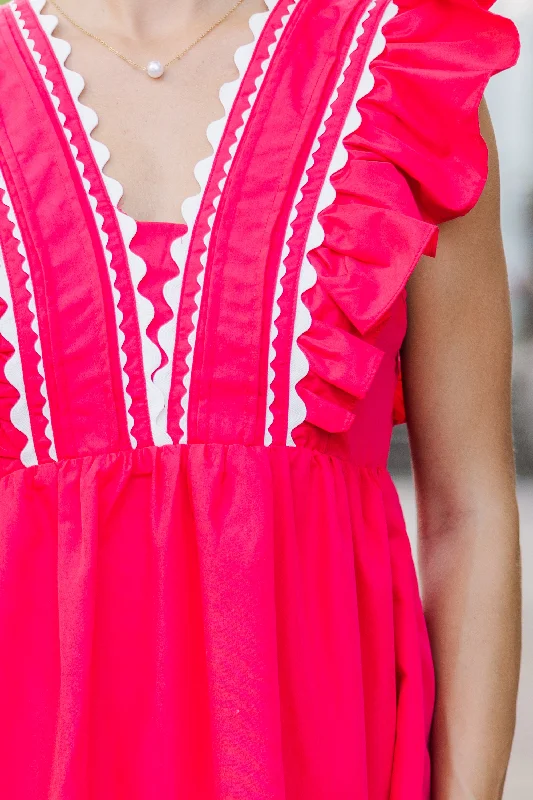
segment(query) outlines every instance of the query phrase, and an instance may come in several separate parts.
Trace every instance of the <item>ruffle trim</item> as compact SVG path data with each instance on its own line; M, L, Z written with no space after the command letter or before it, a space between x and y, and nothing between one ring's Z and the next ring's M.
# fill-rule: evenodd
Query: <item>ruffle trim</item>
M385 9L380 22L380 26L371 45L353 102L344 124L339 143L332 158L311 226L299 280L298 301L293 334L294 345L292 351L290 370L290 397L287 444L294 444L292 433L302 422L315 420L317 405L321 408L318 416L326 430L337 429L339 416L320 393L317 397L309 387L310 381L305 386L305 378L312 374L320 374L312 369L336 376L336 365L344 372L340 356L333 350L330 358L314 358L318 352L324 353L325 337L318 334L315 342L312 341L317 324L311 310L303 299L305 293L314 288L320 275L310 253L324 245L326 232L320 218L322 213L335 202L336 192L332 176L346 165L348 154L342 143L345 136L360 124L361 118L358 108L359 101L372 90L375 81L369 66L385 47L386 41L381 28L397 11L397 6L391 2ZM328 119L332 116L334 105L338 98L340 88L344 83L366 23L377 3L373 0L367 7L357 26L352 44L336 87L332 95L306 169L306 177L314 162L314 155L320 147L320 140L326 129ZM365 353L376 370L382 355L366 347ZM329 338L335 338L336 331L331 330ZM304 176L303 186L307 183ZM330 364L334 369L328 370Z
M254 40L239 47L235 52L234 61L239 73L237 78L222 85L219 92L219 99L225 112L220 119L209 124L206 135L213 150L212 154L197 163L194 173L201 188L197 195L187 198L182 205L182 214L188 228L187 242L173 250L173 254L188 252L191 236L226 126L244 77L253 57L259 38L279 0L265 0L266 11L253 14L248 21ZM224 175L218 184L216 197L212 200L213 211L207 220L208 228L203 241L203 248L200 259L201 268L197 277L198 289L194 299L195 307L192 317L192 329L188 337L189 350L185 358L187 370L183 378L184 391L181 398L182 414L180 421L181 441L186 443L189 393L196 337L209 244L217 210L229 171L268 68L284 29L299 1L293 0L281 20L268 49L268 57L262 62L253 93L248 98L247 105L229 152L229 157L223 167ZM178 311L172 306L175 316L167 325L168 329L160 333L159 341L162 346L171 338L174 343ZM175 302L177 285L175 278L164 289L165 300ZM160 378L170 392L171 370L163 368Z
M405 331L397 316L396 336L387 332L387 323L405 292L406 283L422 254L435 256L439 223L467 213L477 202L487 179L488 153L479 128L478 108L490 77L516 63L520 46L514 23L490 12L488 0L399 0L386 8L383 28L376 37L363 81L369 84L366 92L356 97L335 156L328 207L321 203L314 221L316 236L306 260L316 274L316 284L303 282L302 297L309 313L305 325L298 330L298 358L305 361L306 370L299 366L296 390L302 405L292 423L292 430L303 420L332 433L346 431L355 419L358 402L364 398L379 368L384 351L396 355ZM400 383L394 401L394 422L404 421ZM388 13L393 5L397 13Z

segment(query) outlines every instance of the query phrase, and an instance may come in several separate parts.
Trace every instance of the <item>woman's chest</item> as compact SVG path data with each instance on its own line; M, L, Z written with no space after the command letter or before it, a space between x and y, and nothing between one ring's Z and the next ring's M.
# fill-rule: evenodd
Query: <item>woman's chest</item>
M183 223L181 206L185 198L197 194L200 188L194 173L197 163L211 155L213 148L206 134L210 124L224 117L225 109L220 97L221 86L240 81L234 56L254 47L254 36L249 24L249 19L265 17L269 10L262 0L243 0L230 16L185 52L184 44L190 44L198 30L195 26L162 45L112 41L120 49L114 52L88 36L60 18L54 37L68 39L71 50L64 67L84 77L84 87L79 100L96 113L99 123L93 135L109 149L109 156L104 172L119 181L124 189L120 207L135 219ZM138 68L156 58L165 66L162 78L154 79Z

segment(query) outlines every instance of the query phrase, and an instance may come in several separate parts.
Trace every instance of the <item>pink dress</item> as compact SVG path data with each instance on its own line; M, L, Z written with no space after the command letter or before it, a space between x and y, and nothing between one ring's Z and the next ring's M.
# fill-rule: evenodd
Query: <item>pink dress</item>
M0 11L0 798L19 800L428 800L430 774L428 739L435 697L432 658L411 552L395 488L386 468L392 425L402 420L399 350L406 328L405 284L422 253L434 254L439 222L465 213L476 201L486 180L487 152L478 127L477 108L489 77L516 62L519 44L513 23L489 12L490 0L273 0L249 22L255 38L235 54L240 77L220 89L226 115L207 129L214 153L196 166L202 192L182 205L187 226L139 223L120 210L121 186L104 172L109 153L97 139L96 115L79 101L84 80L65 66L69 46L53 35L57 19L43 13L44 0L17 0Z

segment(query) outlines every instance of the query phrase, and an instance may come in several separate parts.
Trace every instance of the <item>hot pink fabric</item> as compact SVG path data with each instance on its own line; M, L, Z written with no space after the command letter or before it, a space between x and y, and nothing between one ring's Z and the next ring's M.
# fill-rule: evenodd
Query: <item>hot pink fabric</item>
M195 223L187 264L178 267L169 250L186 227L140 222L129 247L148 267L138 287L112 202L58 61L35 10L38 1L22 0L0 12L0 163L7 192L0 206L0 238L8 288L0 298L0 798L18 800L428 800L431 783L428 746L435 691L430 645L402 511L386 466L393 423L403 419L399 355L407 324L405 285L421 254L435 252L438 223L470 210L487 180L487 153L476 121L479 102L490 75L513 64L519 51L515 27L474 0L398 0L398 13L382 27L387 44L372 62L373 88L359 101L361 124L346 137L347 162L332 178L336 200L319 215L325 238L309 255L319 280L303 297L312 322L298 340L310 368L296 386L307 413L288 446L292 336L303 250L329 160L386 2L376 2L314 159L287 250L273 362L268 359L277 268L299 177L366 3L343 0L301 0L281 38L220 198L217 194L250 97L289 5L281 0L272 10L234 104ZM167 398L169 443L156 446L144 325L148 338L173 375ZM164 292L176 276L184 276L171 364L159 332L173 317ZM31 427L15 411L21 398L22 385ZM113 294L105 246L117 275ZM186 393L188 404L186 436L180 406ZM30 432L35 451L33 463L26 449ZM196 318L200 274L204 292ZM264 443L269 411L271 443ZM187 363L195 330L193 366ZM33 290L38 330L29 297ZM21 376L12 368L20 355Z
M140 285L140 289L145 296L149 298L154 308L154 316L147 329L148 335L155 345L159 347L158 333L161 328L172 316L171 311L164 298L163 289L164 285L178 273L178 269L171 255L171 245L174 240L185 234L187 225L162 222L155 222L137 221L137 229L131 244L133 251L143 259L149 267ZM167 363L164 351L160 347L162 364Z

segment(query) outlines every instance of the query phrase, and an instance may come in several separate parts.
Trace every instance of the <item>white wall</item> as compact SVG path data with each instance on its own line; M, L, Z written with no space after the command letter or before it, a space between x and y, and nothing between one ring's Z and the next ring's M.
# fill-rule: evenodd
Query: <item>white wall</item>
M519 294L520 282L533 273L533 0L498 0L492 9L514 20L521 37L521 53L518 64L514 68L494 77L490 83L486 94L499 146L502 192L502 220L504 239L512 289L515 299ZM517 302L515 310L519 319L521 308Z

